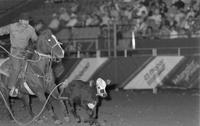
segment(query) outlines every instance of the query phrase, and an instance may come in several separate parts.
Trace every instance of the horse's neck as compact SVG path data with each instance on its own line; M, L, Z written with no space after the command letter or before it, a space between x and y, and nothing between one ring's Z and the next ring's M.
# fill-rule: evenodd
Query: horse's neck
M44 36L40 36L37 43L37 47L36 51L43 54L48 54L49 52L49 51L45 42L44 41L45 37L44 39Z
M40 73L44 73L42 74L46 73L47 66L49 66L50 62L49 58L47 58L43 56L41 56L37 54L36 56L36 53L33 57L36 59L32 62L30 62L31 65L35 71L35 72Z

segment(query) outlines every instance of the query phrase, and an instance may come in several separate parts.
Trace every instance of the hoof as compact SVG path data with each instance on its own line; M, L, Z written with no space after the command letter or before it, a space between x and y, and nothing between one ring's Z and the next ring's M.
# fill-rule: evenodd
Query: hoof
M76 122L79 123L81 122L81 119L80 118L76 118Z
M45 116L41 117L45 120L49 119Z
M95 122L95 126L101 126L99 122Z
M62 121L60 120L56 120L54 123L57 125L61 125L62 123Z
M15 123L15 120L10 120L11 123Z
M69 122L70 120L71 119L67 116L65 116L64 119L66 122Z
M9 119L10 121L14 121L13 117L10 115L9 114Z

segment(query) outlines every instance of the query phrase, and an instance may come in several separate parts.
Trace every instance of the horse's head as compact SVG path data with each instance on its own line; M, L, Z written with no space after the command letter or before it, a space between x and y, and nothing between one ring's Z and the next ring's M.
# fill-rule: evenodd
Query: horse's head
M45 30L42 32L41 33L38 39L37 46L37 51L41 53L48 54L46 55L50 55L54 58L64 58L64 51L62 47L61 48L61 43L59 42L58 41L56 37L52 33L50 30Z

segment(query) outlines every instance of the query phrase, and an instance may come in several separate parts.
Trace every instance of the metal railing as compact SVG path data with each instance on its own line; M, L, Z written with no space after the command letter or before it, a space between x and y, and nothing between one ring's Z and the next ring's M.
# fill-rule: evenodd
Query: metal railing
M61 40L62 43L62 41L66 41L68 42L63 44L66 52L66 57L78 58L87 57L116 57L120 56L127 57L137 55L144 56L148 56L169 55L174 55L178 56L185 55L199 55L200 53L200 47L196 46L192 47L181 47L183 46L177 47L161 47L141 48L137 48L133 49L129 46L125 48L118 48L118 43L119 41L117 37L117 25L115 26L104 27L104 29L102 29L107 31L103 33L106 36L101 36L97 38L86 38L80 39L82 38L77 39L75 38L68 40ZM0 57L5 57L8 55L3 52L5 51L0 49ZM7 49L9 50L9 46L8 42L5 43L7 44L3 45ZM9 40L8 36L7 39L3 37L3 41L7 41ZM123 38L128 40L126 41L130 41L133 39L131 38ZM69 49L68 46L72 46L72 49ZM174 42L174 39L169 40ZM2 37L0 37L1 41Z

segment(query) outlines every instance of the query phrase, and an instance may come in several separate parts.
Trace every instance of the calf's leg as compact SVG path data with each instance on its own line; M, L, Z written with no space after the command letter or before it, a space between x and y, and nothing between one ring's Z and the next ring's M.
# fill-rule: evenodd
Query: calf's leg
M70 110L72 114L78 123L82 122L81 121L80 116L77 114L76 109L76 103L72 102L74 101L72 100L69 101L70 109Z

